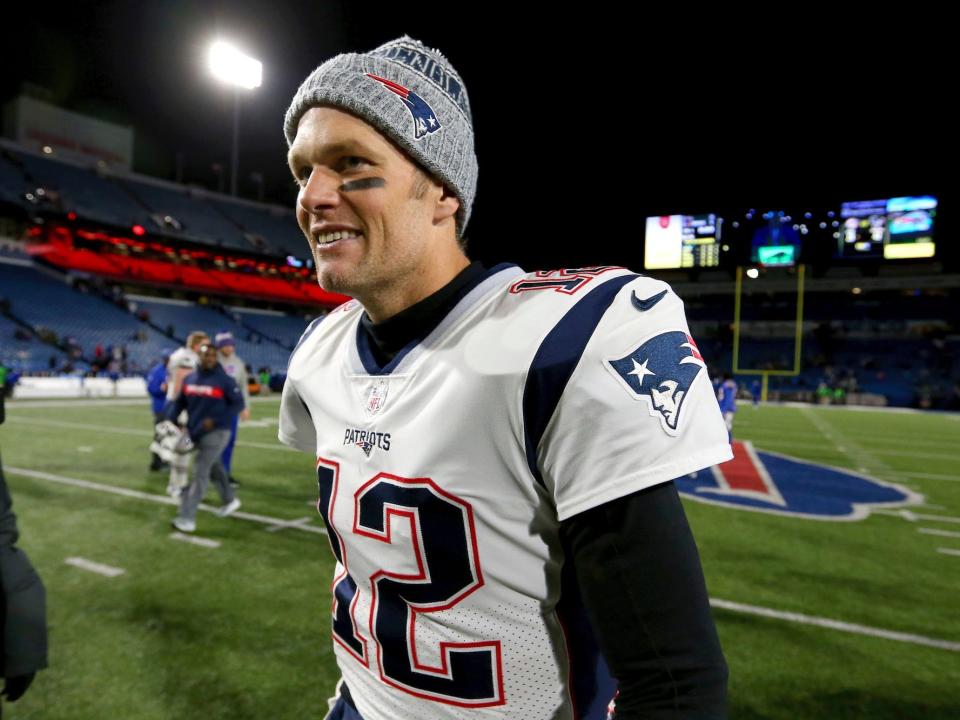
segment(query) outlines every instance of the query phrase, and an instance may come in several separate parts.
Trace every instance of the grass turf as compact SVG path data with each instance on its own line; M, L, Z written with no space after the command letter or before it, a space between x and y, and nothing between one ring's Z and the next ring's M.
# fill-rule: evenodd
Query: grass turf
M145 404L51 403L10 404L0 440L22 540L48 589L51 664L21 701L6 707L7 718L82 720L98 718L321 718L338 675L329 639L331 553L323 535L201 513L197 535L220 542L214 549L171 540L173 506L24 476L12 468L22 468L162 496L167 477L147 471L150 416ZM860 522L819 522L684 502L698 541L711 597L960 643L960 622L956 610L960 557L937 552L937 548L960 549L960 538L917 532L921 528L960 533L960 523L875 514ZM960 718L960 653L714 608L730 670L731 718L944 718ZM910 509L921 515L960 518L960 417L954 415L857 411L825 408L743 407L738 414L735 434L760 449L863 472L922 494L927 504ZM254 423L242 428L234 462L245 512L292 521L307 517L317 527L315 478L309 457L284 449L276 440L276 399L254 404ZM65 564L74 555L125 569L124 575L108 578Z

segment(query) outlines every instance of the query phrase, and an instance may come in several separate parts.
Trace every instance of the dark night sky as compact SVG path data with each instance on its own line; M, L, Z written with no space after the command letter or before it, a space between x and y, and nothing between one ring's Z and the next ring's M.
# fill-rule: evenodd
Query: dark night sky
M480 166L478 197L468 234L474 255L488 262L510 259L530 267L610 263L640 267L639 239L645 214L747 208L814 207L844 200L903 194L939 193L944 221L951 224L943 175L955 158L955 141L947 135L945 48L934 17L855 17L758 19L745 26L725 16L692 16L692 10L657 18L647 10L587 11L518 14L523 5L326 2L153 1L37 4L37 17L2 25L0 103L16 95L24 81L47 88L56 104L135 127L135 169L173 179L177 151L185 157L185 181L214 187L213 162L229 164L232 94L205 73L205 48L219 32L264 63L264 84L243 101L241 124L241 194L255 194L245 176L255 169L266 176L268 199L291 205L294 195L285 164L282 115L299 82L319 63L337 52L368 49L405 32L443 50L464 77L473 106Z

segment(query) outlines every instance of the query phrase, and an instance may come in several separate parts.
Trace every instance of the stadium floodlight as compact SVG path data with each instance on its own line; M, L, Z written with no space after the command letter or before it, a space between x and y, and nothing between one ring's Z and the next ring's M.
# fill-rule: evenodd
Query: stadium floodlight
M210 70L218 79L229 84L250 89L260 87L262 80L262 63L247 55L228 43L216 40L210 48L208 58Z
M240 88L253 89L261 86L262 80L262 63L244 53L228 43L216 40L210 48L208 56L208 66L213 75L218 79L234 87L233 134L231 160L231 194L235 196L237 192L238 162L238 149Z

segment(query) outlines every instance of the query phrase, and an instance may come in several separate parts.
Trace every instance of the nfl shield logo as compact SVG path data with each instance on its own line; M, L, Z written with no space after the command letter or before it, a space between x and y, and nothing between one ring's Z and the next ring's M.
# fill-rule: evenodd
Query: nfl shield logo
M368 415L372 417L379 413L382 410L386 403L388 391L388 385L386 379L379 379L368 386L366 396L365 409Z

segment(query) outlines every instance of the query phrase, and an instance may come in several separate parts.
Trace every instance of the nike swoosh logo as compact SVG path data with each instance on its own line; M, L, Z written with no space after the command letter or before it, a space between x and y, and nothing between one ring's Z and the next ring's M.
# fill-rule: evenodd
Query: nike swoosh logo
M635 291L632 292L631 300L635 308L642 312L650 310L653 307L667 294L668 290L663 290L663 291L644 300L638 298Z

